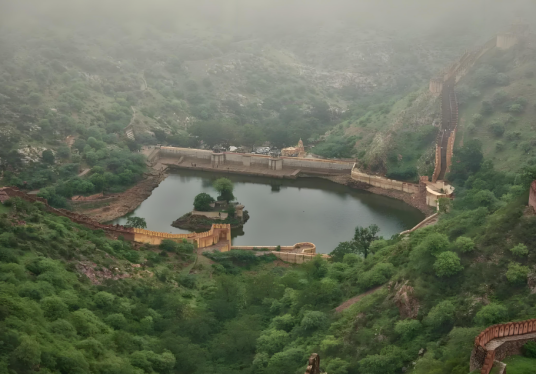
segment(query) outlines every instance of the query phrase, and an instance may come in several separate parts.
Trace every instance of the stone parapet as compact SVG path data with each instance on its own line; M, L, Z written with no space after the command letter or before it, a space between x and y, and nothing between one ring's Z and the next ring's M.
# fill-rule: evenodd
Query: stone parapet
M519 354L521 348L527 341L536 341L536 318L530 320L494 325L487 328L478 335L475 339L474 346L470 361L470 370L473 371L477 369L481 369L481 374L489 374L493 366L495 360L502 360L507 357L514 354Z

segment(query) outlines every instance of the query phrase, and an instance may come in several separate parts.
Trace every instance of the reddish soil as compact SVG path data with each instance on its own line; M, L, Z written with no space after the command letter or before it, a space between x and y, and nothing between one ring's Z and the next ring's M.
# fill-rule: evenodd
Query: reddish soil
M107 206L90 210L83 211L84 214L99 222L107 222L120 217L134 210L145 200L149 197L154 189L164 180L166 175L164 173L153 171L143 180L128 190L120 194L114 195L118 198Z
M335 309L336 312L341 312L345 310L360 300L364 297L375 292L381 288L383 286L379 286L377 287L372 289L364 293L354 297L346 301L340 305L336 308Z

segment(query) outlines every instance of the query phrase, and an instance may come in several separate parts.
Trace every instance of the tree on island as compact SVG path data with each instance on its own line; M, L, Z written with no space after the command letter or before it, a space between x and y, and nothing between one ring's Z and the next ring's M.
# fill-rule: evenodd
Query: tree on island
M219 201L223 200L228 202L234 200L235 198L233 194L234 185L233 184L229 179L225 178L219 178L213 183L213 187L221 194L217 197Z
M127 222L125 225L125 227L134 228L138 228L145 229L148 227L144 218L138 217L132 216L134 217L129 217L127 218Z
M194 209L197 211L210 211L211 209L211 205L209 205L215 201L209 194L205 193L200 193L195 197L194 202Z

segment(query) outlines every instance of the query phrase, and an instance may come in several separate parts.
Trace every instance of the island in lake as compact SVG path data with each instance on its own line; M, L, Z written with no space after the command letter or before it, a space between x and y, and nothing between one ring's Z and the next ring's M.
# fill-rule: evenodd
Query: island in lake
M196 196L194 200L194 209L173 222L171 226L192 231L205 231L211 228L213 224L230 224L232 228L241 228L249 218L248 212L244 209L244 205L237 202L232 202L235 198L233 194L233 184L228 178L220 178L214 182L213 186L220 194L216 200L207 193L201 193Z

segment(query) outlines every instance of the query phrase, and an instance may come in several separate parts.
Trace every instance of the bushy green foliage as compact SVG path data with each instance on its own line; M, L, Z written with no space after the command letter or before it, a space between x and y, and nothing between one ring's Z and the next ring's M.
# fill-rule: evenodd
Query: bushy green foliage
M525 343L522 348L522 352L525 357L532 358L536 358L536 342L532 341L528 341L530 342Z
M197 195L196 196L194 200L194 209L198 211L208 211L211 209L211 205L209 205L215 201L209 194L205 193L201 193Z
M470 238L462 236L461 236L456 239L455 244L456 247L460 252L465 253L473 251L475 247L474 241Z
M400 320L395 324L394 331L398 334L405 340L410 340L414 338L419 333L422 328L420 321L416 320L410 320Z
M424 321L425 324L434 328L438 328L447 324L451 324L454 319L454 314L456 309L454 304L450 300L446 300L441 302L433 307L425 318Z
M233 194L234 185L233 184L229 179L225 178L219 178L213 183L213 187L221 194L218 196L218 200L233 201L235 198Z
M509 282L514 283L521 284L519 283L524 283L527 281L527 277L529 273L529 268L526 266L524 266L519 263L514 262L510 262L508 266L508 269L506 273L506 276Z
M463 270L463 266L460 263L460 258L455 252L447 251L439 254L433 266L437 276L442 277L447 277L452 276L458 273Z
M525 256L528 254L528 250L527 246L521 243L511 248L510 249L510 250L514 255L519 256Z
M477 324L481 326L485 326L495 324L502 322L506 322L508 315L508 309L503 305L496 303L490 303L478 311L474 319Z
M138 228L145 229L147 228L147 224L144 218L141 217L131 216L127 218L127 222L124 227Z

